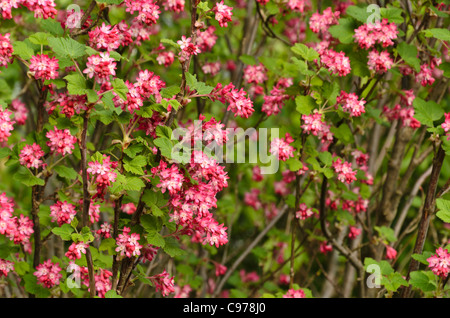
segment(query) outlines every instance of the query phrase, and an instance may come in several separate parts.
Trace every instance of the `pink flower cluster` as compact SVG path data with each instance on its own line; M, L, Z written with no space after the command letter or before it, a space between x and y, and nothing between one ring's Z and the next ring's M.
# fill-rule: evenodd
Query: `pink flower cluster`
M387 72L387 70L391 69L394 63L388 51L385 51L379 52L376 50L372 50L368 55L368 65L369 69L374 71L379 74L383 74L383 73Z
M383 19L380 21L378 21L372 24L364 24L357 28L354 35L355 40L361 48L366 49L370 49L378 43L385 47L391 46L394 44L393 40L397 38L398 32L397 27L395 23L389 23L387 19Z
M182 61L186 60L189 56L194 55L201 53L201 52L198 46L194 43L193 43L191 38L183 35L181 39L177 41L177 44L179 44L181 51L180 55L181 61Z
M100 298L104 298L107 291L109 291L112 287L111 279L112 275L111 271L99 268L99 273L94 273L94 277L96 293ZM88 268L83 266L80 267L73 262L70 262L69 267L76 269L74 273L74 278L81 280L83 285L89 288L89 275Z
M414 129L419 128L421 125L419 121L414 117L415 113L414 109L412 105L415 98L414 94L412 90L408 90L402 92L400 104L396 104L392 109L387 106L383 106L383 113L389 121L400 120L403 126L408 126Z
M170 276L165 269L162 273L149 277L150 281L154 284L157 292L161 291L162 295L165 296L175 292L174 285L174 277L170 277Z
M341 91L340 95L337 98L337 104L343 105L342 106L343 110L348 113L353 117L357 117L361 116L362 113L365 113L365 105L366 101L363 99L359 100L357 95L354 93L346 93L345 91Z
M270 94L264 96L264 102L261 109L262 112L266 113L267 116L273 115L277 115L281 110L285 102L291 98L291 95L285 94L286 88L290 87L293 83L292 78L281 78L276 84L270 92Z
M186 0L166 0L164 3L164 7L166 11L171 11L179 13L180 12L184 11L185 1Z
M4 276L6 277L10 271L14 271L14 263L10 261L2 259L0 259L0 279L3 275Z
M215 20L217 20L218 21L220 26L223 27L227 27L228 25L227 23L232 21L232 10L233 8L226 5L225 5L223 0L221 2L217 2L212 10L215 14Z
M54 0L0 0L0 12L4 20L5 19L12 19L12 8L19 8L19 4L24 6L31 11L34 11L35 18L45 18L43 19L54 18L57 14L57 10L55 9L55 5Z
M97 230L96 234L100 236L101 237L106 238L110 238L111 236L112 231L112 227L110 223L104 222L104 223L100 225L100 229Z
M56 79L58 76L58 71L59 67L58 60L54 57L50 58L48 55L42 54L38 54L31 57L29 69L33 73L35 78L45 80Z
M38 144L34 143L31 145L25 145L21 151L19 155L19 163L29 168L33 168L37 169L44 165L44 162L40 159L44 156L44 152Z
M12 62L12 57L13 49L12 45L10 41L10 35L11 34L7 33L3 36L4 35L0 34L0 66L5 66L6 68L8 64Z
M88 78L93 78L100 84L110 81L110 77L116 75L115 71L116 67L116 63L114 59L110 56L108 52L102 52L98 55L93 55L89 57L86 65L86 69L82 72L87 75Z
M283 298L306 298L306 296L303 290L299 289L297 290L293 289L289 289L283 296Z
M116 241L117 246L115 250L122 257L126 257L130 258L134 256L140 256L141 252L142 245L139 245L140 235L136 233L130 233L130 228L124 226L122 234L119 234Z
M337 74L337 75L342 77L347 75L351 72L350 60L345 54L344 52L337 52L331 49L325 49L323 50L319 50L320 61L322 66L326 68L327 70L333 74Z
M48 260L43 263L37 266L34 275L38 278L38 283L47 288L51 288L55 286L55 285L59 285L62 278L62 274L60 273L62 270L58 263L54 263L50 260Z
M102 26L98 26L88 33L89 37L89 45L94 48L98 50L102 50L111 51L117 50L121 46L126 46L132 42L132 34L127 24L123 21L118 24L113 26L104 24L103 22Z
M450 129L450 113L445 113L445 119L441 126L444 130L447 136L447 140L450 140L450 133L448 133Z
M271 142L270 149L270 153L282 161L285 161L291 157L294 157L294 154L295 148L290 145L294 140L289 133L286 133L285 137L283 138L274 138Z
M131 215L136 211L136 207L134 203L130 202L130 203L123 204L121 208L123 212L129 215Z
M357 171L356 170L352 170L352 167L350 163L342 160L341 158L336 158L332 165L336 173L338 173L338 180L344 183L348 183L349 184L356 180L356 175Z
M227 111L232 111L236 116L240 116L246 119L254 113L253 103L250 98L245 97L246 93L242 87L240 90L236 89L232 83L230 83L223 88L221 83L218 83L211 93L210 97L213 101L218 100L224 104L228 103Z
M267 80L267 71L265 67L260 63L261 64L253 65L249 65L245 67L243 75L243 78L246 83L261 84Z
M258 210L261 208L262 208L262 204L259 198L260 190L256 188L254 188L249 191L251 192L246 192L244 195L244 204L245 204L252 207L253 209Z
M429 65L425 64L422 64L420 70L420 72L416 74L415 80L416 82L421 84L424 87L428 85L432 85L435 81L435 79L433 76L432 70Z
M213 26L209 26L209 27L204 30L205 31L197 30L197 35L196 46L203 52L211 51L215 44L216 44L217 38L217 37L214 32L215 32L216 28Z
M68 250L65 254L65 256L72 260L76 260L81 258L81 254L86 254L86 249L89 248L89 244L83 242L79 242L77 243L73 242L70 246Z
M302 115L302 119L304 123L301 126L305 133L314 135L320 138L322 143L324 144L325 148L331 143L333 139L333 135L330 130L330 126L322 119L322 114L316 111L315 111L310 115Z
M288 0L286 4L287 8L293 11L302 13L309 9L311 7L311 3L310 0Z
M309 25L311 30L315 33L317 33L328 34L328 30L330 26L337 24L338 24L338 20L340 15L340 11L333 12L331 7L327 7L323 12L322 14L321 14L317 12L313 13L309 21Z
M350 239L354 239L361 234L362 230L359 228L352 226L349 227L349 232L348 236Z
M20 125L24 125L28 117L29 112L25 104L18 99L14 99L11 103L10 108L14 113L14 118L17 124Z
M445 278L447 277L450 271L450 254L447 249L442 249L444 248L440 247L436 250L436 254L435 254L427 259L429 265L428 265L432 272L436 275L440 277Z
M58 226L62 226L64 224L70 224L74 218L77 213L76 209L74 205L66 201L62 202L61 200L50 206L50 215L52 219L52 222L57 222Z
M75 149L75 145L77 142L77 138L71 134L68 129L61 130L56 128L55 125L54 130L47 131L46 136L49 140L47 143L47 146L50 147L51 152L55 152L59 153L63 156L68 155L66 154L71 154L73 149Z
M96 184L97 191L92 197L92 199L98 198L103 199L104 197L106 188L110 186L116 180L117 174L114 170L117 168L117 162L111 161L110 157L106 155L103 155L101 162L97 161L89 162L88 165L87 172L91 179L91 184Z
M139 12L135 20L146 25L150 26L156 23L159 18L160 11L159 10L159 6L151 0L150 1L146 0L126 0L125 3L126 8L126 12L132 14L135 12Z
M157 254L159 249L159 247L154 246L150 244L146 244L148 245L142 247L141 252L141 253L143 256L142 262L143 260L144 264L146 260L147 261L151 262Z
M27 217L23 215L18 216L13 216L14 208L14 204L13 200L7 197L5 193L0 194L0 234L4 235L11 240L16 244L21 244L28 249L29 241L31 236L34 232L33 227L33 222Z
M71 118L75 113L79 115L81 111L88 109L86 108L87 100L86 95L72 95L65 92L56 94L52 96L50 101L46 101L45 106L49 114L52 114L55 109L59 106L61 114L64 114L67 118Z
M301 203L297 212L296 213L296 218L301 219L299 220L304 220L313 216L314 214L314 213L313 209L308 207L305 203Z
M4 111L0 105L0 142L6 142L11 134L11 132L14 128L13 126L15 123L15 121L11 119L12 112L6 109Z

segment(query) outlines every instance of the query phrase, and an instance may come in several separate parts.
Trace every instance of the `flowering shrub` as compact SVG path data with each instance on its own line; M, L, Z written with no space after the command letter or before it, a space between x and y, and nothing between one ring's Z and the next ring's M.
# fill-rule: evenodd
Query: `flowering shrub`
M449 1L384 1L384 7L362 1L244 0L85 0L73 5L57 0L0 0L0 295L10 297L242 297L300 298L321 297L448 297L450 262L450 114Z

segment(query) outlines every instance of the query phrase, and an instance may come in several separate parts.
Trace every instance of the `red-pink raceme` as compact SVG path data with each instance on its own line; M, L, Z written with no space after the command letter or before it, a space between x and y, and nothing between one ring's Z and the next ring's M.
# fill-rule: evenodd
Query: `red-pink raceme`
M37 283L47 288L51 288L55 286L60 284L60 280L62 279L62 274L60 273L62 270L58 263L54 263L49 259L44 262L36 267L36 271L33 273L37 278Z
M175 293L174 284L174 277L170 277L169 273L167 273L165 269L162 273L149 277L150 281L154 284L157 292L161 292L162 296L167 296L171 293Z
M127 257L129 258L140 255L142 246L139 242L141 236L137 233L130 233L130 228L124 226L122 233L117 236L116 242L117 246L115 250L122 257Z
M44 152L38 144L34 143L31 145L25 145L20 152L19 157L19 161L20 163L28 168L33 168L37 169L44 165L44 161L40 159L46 154Z
M422 64L420 70L420 72L416 73L415 80L416 82L421 84L424 87L430 85L431 85L435 82L435 78L433 76L432 70L429 65L425 64Z
M91 179L91 184L95 185L96 189L96 193L92 197L92 199L97 199L95 198L103 199L105 195L106 188L110 186L115 181L117 177L117 173L115 171L118 163L114 161L111 161L110 157L104 154L101 159L89 162L88 163L87 173Z
M77 138L70 133L69 129L57 129L55 125L54 129L47 132L46 137L50 140L47 142L47 146L50 147L51 152L55 152L59 153L63 156L67 155L72 153L73 149L75 149L75 145L77 142Z
M205 31L197 30L197 35L196 46L201 50L199 51L204 52L211 51L214 46L215 45L217 40L217 36L215 34L216 28L213 26L209 26L209 27L204 30Z
M86 69L82 72L87 75L88 78L94 78L97 83L102 84L110 81L111 77L116 75L115 70L117 65L115 61L108 52L102 52L97 55L93 55L89 56L86 65Z
M57 222L58 226L60 226L64 224L70 224L73 220L75 216L77 213L75 205L71 204L66 201L57 201L56 203L51 206L50 207L50 215L52 219L52 222Z
M76 260L81 258L82 255L80 254L86 254L86 249L89 248L89 244L83 242L79 242L77 243L73 242L69 247L67 253L66 251L65 256L72 260Z
M391 260L395 259L397 255L397 251L392 247L388 245L386 245L386 258Z
M286 133L285 137L283 138L275 138L271 141L270 148L270 153L282 161L286 161L288 159L292 157L294 157L294 153L295 149L294 147L290 145L294 140L289 133Z
M314 212L312 208L308 207L305 203L301 203L298 210L296 212L296 218L300 219L301 220L305 220L313 216L314 214Z
M355 40L361 48L365 49L369 49L376 45L376 44L380 44L384 47L392 46L394 44L393 40L397 39L398 32L397 27L395 23L389 23L387 19L382 19L381 21L377 21L374 23L367 23L362 25L356 29L354 36Z
M218 21L220 26L223 27L227 27L228 25L227 23L232 21L232 14L233 16L232 10L233 8L226 5L225 5L223 0L221 1L216 3L213 9L212 10L215 14L215 20L217 20Z
M283 298L306 298L306 296L303 290L299 289L289 289L283 296Z
M341 91L340 95L337 98L337 104L340 104L345 112L349 113L351 117L357 117L361 116L362 113L365 113L365 105L366 101L363 99L359 100L358 96L354 93L346 93L345 91Z
M58 60L54 57L50 58L47 54L38 54L31 57L29 69L36 79L48 80L57 78L59 74L58 73L59 67Z
M386 51L378 52L377 50L373 50L369 52L368 57L368 65L369 69L374 71L379 74L383 74L383 73L387 72L387 70L391 69L394 63L388 51Z
M328 31L329 27L338 23L340 12L338 11L333 12L331 7L327 7L321 14L318 12L313 13L309 21L309 26L311 30L315 33L322 33L322 35L328 35Z
M445 120L444 121L441 125L441 126L444 130L447 136L447 140L450 140L450 132L449 134L450 128L450 113L445 113L444 116L445 116Z
M348 236L350 239L354 239L361 234L362 230L361 229L354 226L350 226L349 228L349 232Z
M2 66L7 67L12 61L13 47L10 40L10 33L6 33L5 35L0 34L0 66Z
M14 119L18 125L23 125L25 124L28 117L29 112L25 104L18 99L14 99L11 103L10 108L13 111L14 115Z
M252 115L254 111L253 104L252 100L244 95L248 94L242 88L239 90L231 83L223 87L221 83L218 83L216 87L213 90L210 95L211 100L218 100L224 104L228 103L228 107L227 110L233 112L236 118L238 116L245 118L247 118Z
M335 172L338 173L338 180L344 183L350 184L351 183L356 180L356 175L357 171L352 169L351 163L344 161L340 158L335 158L337 159L333 162L332 166Z
M259 64L253 65L249 65L244 68L243 78L246 83L261 84L265 82L268 78L267 75L267 71L265 67L261 63Z
M299 12L302 13L308 10L311 6L311 1L309 0L288 0L286 4L286 7L291 10L295 12Z
M337 52L331 49L326 49L322 50L319 50L319 53L321 66L325 67L331 74L336 74L341 77L345 76L349 74L351 70L350 59L346 56L344 52Z
M429 265L428 265L432 272L436 275L443 278L447 278L450 271L450 254L447 249L445 249L441 247L439 247L436 251L436 253L427 259Z
M159 15L161 12L158 5L154 1L150 0L125 0L126 12L129 12L130 14L134 14L134 12L137 12L137 17L136 15L135 20L144 24L150 26L156 23L159 18Z
M14 263L11 261L3 259L0 258L0 278L3 276L7 276L9 272L14 271Z
M13 126L15 123L15 121L11 119L13 113L9 110L5 109L4 111L1 106L0 109L0 143L2 142L6 142L11 134L11 130L12 132L14 128Z

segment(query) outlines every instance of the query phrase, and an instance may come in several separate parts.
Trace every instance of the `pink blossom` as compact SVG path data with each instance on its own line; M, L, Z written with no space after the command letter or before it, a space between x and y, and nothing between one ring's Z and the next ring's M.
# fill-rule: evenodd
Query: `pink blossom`
M337 52L331 49L326 49L320 52L319 52L321 64L329 71L333 74L336 74L341 77L345 76L349 74L351 70L350 61L348 57L346 56L344 52Z
M159 53L156 59L159 65L163 65L166 67L170 66L174 61L175 59L175 54L171 51L164 51Z
M221 27L226 27L228 26L227 22L231 22L232 20L232 10L233 8L226 5L225 5L223 0L221 2L217 2L212 10L215 14L215 20L219 21L218 22Z
M443 278L447 277L450 271L450 254L447 249L442 249L444 248L440 247L436 250L436 254L433 255L427 259L429 265L428 265L431 270L434 274Z
M139 244L140 236L138 233L130 233L130 228L124 226L122 234L119 234L116 240L117 247L116 247L115 251L119 253L120 256L130 258L134 256L138 256L141 254L141 250L142 246Z
M371 50L373 51L369 52L368 59L369 59L368 64L369 69L374 71L379 74L383 74L384 73L392 67L394 63L388 51L385 51L379 52L375 50Z
M116 180L117 174L114 170L117 166L117 162L111 161L110 157L104 154L100 161L96 161L88 162L88 166L87 171L88 175L92 178L90 183L95 183L97 189L97 193L92 196L92 199L98 198L103 199L104 197L106 188L110 186Z
M205 30L203 31L197 30L197 35L196 46L203 52L211 51L215 44L216 44L217 38L217 37L214 32L215 32L216 28L214 26L210 26Z
M104 83L109 81L111 76L115 76L116 63L114 59L110 56L108 52L102 52L98 55L93 55L89 56L86 65L86 69L82 72L87 75L88 78L93 78L100 84Z
M52 222L57 222L59 226L60 226L64 224L70 224L74 218L77 213L77 212L74 205L67 202L68 201L61 202L63 201L58 201L58 202L51 206L50 207L50 211L51 211L50 215L52 218Z
M0 142L6 142L11 134L11 132L14 128L13 126L15 123L15 121L11 119L12 112L6 109L4 111L0 106Z
M159 10L159 6L151 0L150 1L146 0L126 0L125 3L126 8L126 12L133 14L136 10L138 13L136 20L147 25L152 25L156 23L159 18L160 11Z
M98 229L96 233L100 236L106 238L110 238L111 236L112 231L112 227L110 223L104 222L104 223L100 225L100 229Z
M6 277L10 271L14 271L14 263L10 261L2 259L0 259L0 279L3 275L4 276Z
M65 256L72 260L80 259L81 258L81 254L86 254L86 249L89 248L89 244L81 242L77 243L73 242L75 243L72 243L68 250L69 251L65 253Z
M420 72L416 74L415 80L418 84L419 83L424 87L428 85L432 85L434 83L435 79L432 74L432 70L430 68L427 64L422 64L421 67Z
M155 286L156 288L156 292L161 291L162 295L165 296L175 292L174 285L174 277L170 277L170 276L165 269L162 273L149 277L149 278Z
M11 104L10 108L14 113L14 118L17 124L20 125L24 125L26 122L28 115L29 112L25 104L18 99L14 99Z
M287 8L295 12L299 12L302 13L308 10L311 6L310 0L288 0L286 4Z
M218 100L223 103L229 103L227 110L233 112L235 116L240 116L244 118L248 118L254 112L253 103L249 98L245 97L246 93L242 87L240 90L236 89L232 83L229 84L224 87L219 83L210 94L212 100Z
M168 0L164 1L164 6L165 10L170 11L176 12L180 12L184 11L185 1L186 0Z
M306 298L304 291L300 289L297 290L293 289L289 289L283 296L283 298Z
M142 247L141 252L141 253L143 256L142 262L148 261L152 261L158 252L159 248L150 244L146 244L148 245Z
M37 266L34 274L38 279L38 283L47 288L51 288L56 285L59 285L60 281L62 278L61 269L58 263L54 263L50 260L48 260L43 263Z
M444 130L447 136L447 140L450 140L450 133L448 133L450 129L450 113L445 113L445 120L441 125L441 126Z
M259 198L259 196L260 190L255 188L254 188L249 191L251 192L246 192L244 195L244 203L247 205L252 207L253 209L258 210L261 208L262 208L262 204Z
M362 230L359 228L352 226L350 226L349 231L348 237L351 239L354 239L361 234Z
M291 157L294 157L294 154L295 148L290 145L294 140L293 139L288 132L287 134L286 132L285 138L274 138L271 142L270 149L270 153L275 156L281 161L285 161Z
M321 113L315 111L310 115L302 115L303 125L302 123L301 127L305 133L310 134L317 136L321 139L322 143L326 144L330 143L333 139L333 135L330 130L330 126L323 120Z
M31 57L29 69L33 73L35 78L45 80L56 79L58 76L58 72L59 66L58 61L55 57L49 58L49 56L44 54L38 54Z
M299 209L296 213L296 218L301 219L299 220L304 220L313 216L314 214L312 208L306 207L308 206L304 203L301 203L299 207Z
M332 251L333 249L332 245L325 241L324 241L320 244L320 248L319 249L322 254L326 254Z
M191 42L192 40L190 37L186 38L187 37L183 35L181 39L177 41L177 44L179 44L183 55L188 57L192 55L196 55L199 53L201 53L200 49L193 43Z
M225 274L227 270L227 267L219 263L215 263L214 266L215 264L215 275L217 276L221 276Z
M58 130L55 125L54 130L47 131L46 136L49 140L46 145L50 147L51 152L55 152L60 153L63 157L67 154L71 154L73 149L75 149L75 145L77 142L77 138L71 135L70 131L68 129Z
M123 212L129 215L131 215L136 211L136 207L134 203L130 202L130 203L123 204L122 207L121 206Z
M389 259L395 259L397 255L397 251L395 249L390 246L386 245L386 258Z
M46 153L44 153L39 145L35 143L31 144L33 145L25 145L23 149L21 151L19 155L19 163L29 168L33 168L37 169L44 165L44 163L41 159L44 155Z
M361 48L366 49L372 48L375 44L379 43L384 47L392 46L394 44L393 40L397 38L398 32L397 27L395 23L389 23L387 19L382 19L380 23L380 20L372 24L364 24L357 28L354 35L355 40Z
M353 117L357 117L361 116L362 113L365 113L365 105L366 101L363 99L359 100L357 95L354 93L346 93L345 91L341 91L341 95L337 97L337 104L340 104L345 112L347 112Z
M356 180L356 175L357 171L352 170L351 164L347 162L342 160L341 158L337 158L333 163L333 167L336 173L338 173L338 180L344 183L348 183L349 184Z
M260 84L265 82L267 79L267 71L264 66L260 63L261 64L254 65L250 65L246 66L244 70L243 77L244 81L248 83Z
M313 13L309 21L309 25L311 30L315 33L320 33L327 34L328 32L329 27L333 25L338 24L338 20L340 15L340 11L333 12L331 7L327 7L323 12L322 14L321 14L317 12Z
M10 33L6 33L4 36L0 33L0 66L4 66L7 67L12 61L13 47L10 40ZM2 10L2 1L0 1L0 13Z

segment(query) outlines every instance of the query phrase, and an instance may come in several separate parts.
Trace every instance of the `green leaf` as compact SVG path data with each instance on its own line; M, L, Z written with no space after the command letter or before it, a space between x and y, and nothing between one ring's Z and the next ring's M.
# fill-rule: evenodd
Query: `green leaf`
M245 64L250 65L256 65L257 63L257 61L254 56L248 55L242 55L238 58Z
M86 81L84 77L77 73L73 73L64 77L64 78L67 82L67 88L70 94L73 95L84 95L86 92Z
M302 162L300 160L293 158L288 158L290 159L286 160L286 164L288 165L290 171L297 171L304 167L303 166Z
M319 158L325 165L326 166L331 166L332 164L332 156L330 152L326 151L319 153Z
M381 284L385 287L387 291L395 292L396 291L401 287L399 286L407 286L409 285L407 281L403 278L401 274L397 272L395 272L390 274L390 275L386 277L382 277Z
M121 99L126 100L127 98L128 88L125 84L123 80L118 78L115 78L111 83L113 87L114 90Z
M439 40L447 42L450 41L450 30L446 29L436 28L431 28L433 29L428 29L424 31L423 31L426 37L433 37Z
M61 177L71 180L76 179L78 175L78 173L71 167L60 165L56 165L58 166L53 167L53 170Z
M355 19L360 22L365 23L367 23L369 18L372 13L366 9L368 8L366 7L352 6L348 6L346 10L346 15L347 15Z
M30 273L23 276L24 286L25 290L29 293L35 295L39 298L48 298L50 295L50 290L42 286L37 283L37 277L31 273Z
M344 19L339 19L339 23L337 25L333 25L328 29L331 34L333 37L338 39L341 43L345 44L349 44L354 42L354 31L357 27L352 19L342 18Z
M61 36L64 34L64 30L61 25L61 23L53 19L47 19L40 21L40 27L46 31L47 31L56 36Z
M105 298L123 298L122 296L118 295L116 291L112 289L108 291L105 294ZM112 0L102 0L99 2L104 1L114 1Z
M36 185L40 185L41 186L45 185L45 181L35 176L27 169L23 167L22 167L14 174L13 179L21 182L27 186L31 187Z
M448 78L450 78L450 64L449 62L445 62L440 65L439 66L438 68L443 71L443 75Z
M397 47L397 51L400 56L406 63L412 67L418 72L420 71L420 61L418 57L417 56L418 53L417 48L415 45L410 45L405 42L400 42Z
M301 43L295 43L295 45L291 47L292 52L300 56L307 61L313 61L319 58L319 55L317 51L312 48L308 47L305 45Z
M165 157L170 159L172 156L172 151L173 145L171 140L165 137L160 137L154 140L154 144L160 149L161 153L161 155Z
M111 255L115 254L115 248L116 242L114 238L105 238L107 239L102 239L101 243L99 247L99 251L106 251Z
M412 257L414 259L425 265L429 265L429 262L426 260L429 258L434 254L428 251L425 251L421 254L413 254Z
M53 233L58 236L60 236L62 240L68 241L71 240L71 234L72 234L74 230L72 226L69 224L64 224L60 227L56 227L52 229L52 233Z
M433 122L441 119L444 114L444 110L434 101L426 101L420 98L421 97L416 97L413 102L413 106L415 111L414 119L415 118L422 124L430 127L434 127Z
M51 36L47 33L42 32L39 32L35 33L29 37L29 41L34 44L41 45L48 45L49 43L49 36Z
M380 236L386 239L391 243L397 241L394 230L391 228L384 226L380 226L382 227L374 226L375 230L379 233Z
M434 291L437 287L431 282L429 277L422 271L414 271L410 273L410 278L409 282L412 286L417 288L423 291L424 292Z
M354 143L354 137L352 132L347 124L343 123L338 127L331 127L331 131L337 139L344 143L345 144L350 144Z
M162 220L158 217L153 216L148 214L146 214L141 217L141 224L145 231L149 233L150 232L157 232L161 231L162 227Z
M436 199L436 205L439 210L436 214L437 218L438 216L442 221L446 223L450 223L450 201L443 199L440 198Z
M61 57L65 57L71 59L76 59L81 57L86 54L86 46L71 38L62 38L48 37L48 44L57 55Z
M5 147L1 148L0 149L0 159L2 159L11 155L12 153L12 152L9 148Z
M296 108L296 109L300 114L305 115L309 115L313 109L317 108L317 104L315 100L310 96L304 96L300 95L295 98Z
M180 87L175 85L173 85L162 89L160 93L162 98L172 98L180 92Z
M206 85L204 82L200 82L197 80L196 75L192 75L191 73L186 73L186 81L187 87L188 85L191 90L196 90L199 95L205 95L211 93L211 92L214 88L211 86Z
M328 105L329 104L334 105L336 102L337 96L339 96L340 92L340 88L338 83L334 81L332 82L324 82L322 88L322 96L324 99L329 101Z
M390 6L386 8L381 8L380 11L381 18L384 18L388 20L388 22L393 23L400 24L404 22L404 18L402 16L403 11L402 9L391 6Z
M150 244L157 247L163 248L165 245L165 241L163 237L159 232L153 231L149 231L147 235L146 234L147 242Z
M147 166L147 161L145 156L141 155L134 157L131 161L124 162L124 166L125 170L131 172L135 174L142 175L144 174L143 167Z
M25 60L29 60L34 55L34 51L32 47L29 46L26 42L16 41L14 42L13 43L13 53L18 56Z
M186 253L182 248L181 250L179 243L174 238L170 237L169 237L165 239L165 244L163 248L164 252L166 252L170 257L174 257L182 255Z
M378 262L373 259L369 257L366 257L364 260L364 267L367 272L369 266L371 265L375 265L379 266L381 274L384 275L389 275L395 272L394 271L394 270L388 261L383 260L379 262Z
M140 178L136 177L126 177L125 182L123 185L123 189L129 191L140 191L145 185L143 181Z

